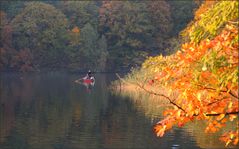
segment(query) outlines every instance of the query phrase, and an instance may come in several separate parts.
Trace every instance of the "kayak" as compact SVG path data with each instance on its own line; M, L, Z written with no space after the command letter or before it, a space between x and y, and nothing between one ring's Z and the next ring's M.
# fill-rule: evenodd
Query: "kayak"
M94 81L94 79L83 79L83 83L93 83Z
M95 81L94 77L90 77L92 78L82 78L74 81L77 83L81 83L86 84L94 85Z

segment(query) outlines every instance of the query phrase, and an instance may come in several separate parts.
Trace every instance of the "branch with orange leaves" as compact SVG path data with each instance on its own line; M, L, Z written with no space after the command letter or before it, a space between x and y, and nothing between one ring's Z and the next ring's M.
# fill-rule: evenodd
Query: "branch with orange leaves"
M152 91L145 88L144 85L140 85L139 83L132 83L131 81L131 84L137 85L137 86L145 91L150 94L163 97L167 99L169 102L171 104L175 106L179 109L183 111L185 114L186 112L186 110L184 109L179 105L175 102L174 103L175 99L173 100L169 97L163 94L157 93ZM205 116L218 116L222 114L228 115L233 114L239 114L239 111L231 111L233 112L218 113L206 113ZM193 116L198 116L198 114L194 114ZM214 103L212 103L207 104L210 105Z
M227 92L228 93L235 98L237 98L238 100L239 97L236 95L232 93L232 91L227 88L226 89L228 90L219 90L219 92L223 92L226 93ZM208 90L212 90L216 91L216 89L211 87L207 87L199 84L195 84L198 86L204 89Z
M151 94L163 97L167 99L172 105L176 106L176 107L184 112L186 111L180 106L174 102L176 100L173 100L169 97L163 94L158 93L148 90L145 88L143 87L145 86L138 84L140 83L135 83L136 85L148 93Z

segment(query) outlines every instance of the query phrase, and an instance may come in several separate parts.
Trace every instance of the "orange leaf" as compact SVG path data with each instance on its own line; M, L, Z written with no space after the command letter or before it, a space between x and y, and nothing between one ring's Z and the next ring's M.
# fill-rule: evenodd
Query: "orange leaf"
M72 32L77 33L81 32L80 31L78 27L74 27L72 30Z
M236 145L238 144L238 139L239 141L238 137L234 140L233 144Z

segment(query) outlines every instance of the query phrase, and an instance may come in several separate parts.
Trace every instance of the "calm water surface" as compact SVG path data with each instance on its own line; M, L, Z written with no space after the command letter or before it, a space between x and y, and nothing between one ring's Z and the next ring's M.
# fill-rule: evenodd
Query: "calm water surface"
M0 77L0 149L93 149L112 149L116 148L121 149L183 149L212 148L223 148L223 144L218 141L218 138L213 136L205 137L200 127L187 127L183 129L174 129L166 134L164 138L157 138L152 130L154 125L160 118L153 119L146 115L140 108L141 105L135 103L128 98L111 94L108 89L109 82L117 78L112 74L96 74L96 82L94 86L89 88L81 84L74 83L74 81L83 75L59 73L35 74L28 75L3 73Z

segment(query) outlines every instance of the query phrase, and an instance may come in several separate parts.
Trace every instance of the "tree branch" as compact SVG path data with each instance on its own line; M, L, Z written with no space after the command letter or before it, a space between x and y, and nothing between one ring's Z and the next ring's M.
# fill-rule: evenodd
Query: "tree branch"
M213 104L221 101L225 99L227 99L227 97L223 97L223 98L217 100L206 105L209 106Z
M235 114L239 114L239 111L235 111L233 112L220 113L209 113L205 115L207 116L218 116L222 114L228 115Z
M230 91L229 90L229 94L234 97L238 99L239 97L235 95Z
M125 81L124 79L120 78L121 77L117 74L116 74L120 79L122 81L125 83L127 83L135 85L139 87L148 93L154 95L160 96L166 98L170 103L171 104L175 106L179 109L183 111L185 113L187 113L182 107L175 103L172 99L167 96L166 95L154 92L147 89L142 85L136 82L137 83ZM234 112L218 113L207 113L206 116L219 116L221 114L229 115L232 114L239 114L239 111L234 111ZM222 100L226 99L226 97L222 98L218 100L208 104L207 106L209 106L213 104ZM208 88L207 86L207 89L215 90L217 89L212 88ZM198 116L198 114L194 114L193 116ZM226 91L220 91L223 92L228 92ZM200 86L199 84L198 86Z
M151 94L163 97L167 99L172 105L176 106L176 107L184 112L186 112L182 107L175 103L172 99L167 96L163 94L156 93L152 91L148 90L138 83L133 83L148 93Z
M226 86L227 90L219 90L220 92L226 92L229 93L232 96L238 99L238 96L234 95L231 91L228 90L228 88ZM196 84L198 86L202 87L203 89L207 89L207 90L214 90L215 91L216 89L213 88L212 87L205 87L205 86L199 84ZM229 92L228 91L229 91Z
M230 89L229 93L230 95L238 99L238 96L234 95ZM227 86L226 85L226 89L229 90Z

